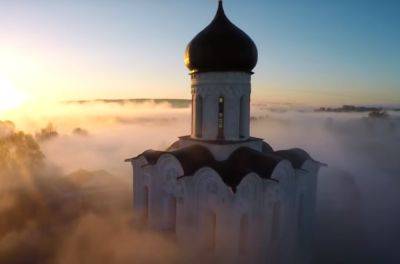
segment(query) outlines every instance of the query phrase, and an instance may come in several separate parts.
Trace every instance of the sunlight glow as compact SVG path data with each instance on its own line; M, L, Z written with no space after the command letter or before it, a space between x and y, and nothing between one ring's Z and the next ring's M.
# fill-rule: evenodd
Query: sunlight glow
M0 77L0 112L2 112L8 110L14 109L20 106L25 102L27 98L25 94L15 88L12 83L5 78L1 76Z

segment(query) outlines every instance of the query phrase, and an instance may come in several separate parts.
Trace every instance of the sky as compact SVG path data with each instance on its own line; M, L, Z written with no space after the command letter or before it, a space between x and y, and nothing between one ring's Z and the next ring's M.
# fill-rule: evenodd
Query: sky
M20 99L29 100L61 100L111 98L190 98L190 85L188 73L183 61L183 54L187 43L213 19L217 6L217 0L167 1L163 0L99 1L2 0L0 6L0 102L11 105ZM252 101L321 105L364 104L400 104L400 16L400 1L358 1L354 0L320 1L265 1L224 0L225 10L229 18L255 40L259 53L259 61L253 76Z

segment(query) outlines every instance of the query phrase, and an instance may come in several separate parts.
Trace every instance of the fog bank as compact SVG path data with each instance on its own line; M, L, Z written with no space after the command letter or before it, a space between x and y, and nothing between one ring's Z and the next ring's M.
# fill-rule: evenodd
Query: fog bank
M172 240L131 225L131 167L122 160L150 149L165 149L180 136L188 134L190 129L190 108L175 107L170 104L135 103L115 104L96 102L90 102L85 104L73 103L41 106L32 111L25 109L10 114L5 118L13 122L0 122L0 262L15 263L29 259L33 262L83 263L100 262L129 263L133 260L139 262L159 262L174 263L185 258ZM328 165L319 175L316 236L316 263L399 263L400 257L396 245L400 245L400 166L398 162L400 154L400 116L392 111L389 119L369 118L364 113L318 113L291 108L259 104L252 107L252 135L263 138L275 149L301 147L310 153L312 157Z

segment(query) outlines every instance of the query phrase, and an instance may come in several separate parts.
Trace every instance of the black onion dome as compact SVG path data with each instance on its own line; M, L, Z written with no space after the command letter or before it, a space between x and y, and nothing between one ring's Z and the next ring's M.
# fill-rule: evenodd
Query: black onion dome
M219 6L215 17L212 22L191 41L188 45L185 52L185 63L191 72L229 71L238 71L251 72L257 64L258 54L256 45L248 35L229 21L223 10L222 1L219 1Z

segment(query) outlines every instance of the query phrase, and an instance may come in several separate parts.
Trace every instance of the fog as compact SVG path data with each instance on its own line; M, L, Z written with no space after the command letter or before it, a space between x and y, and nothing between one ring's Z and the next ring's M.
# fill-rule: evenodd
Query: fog
M400 243L400 188L400 119L398 114L392 111L390 119L367 118L368 114L336 113L291 112L276 114L271 114L262 122L253 124L253 131L256 136L264 138L275 148L288 148L292 146L298 146L304 148L316 159L329 165L320 171L318 181L316 247L316 263L399 263L400 257L397 247Z
M172 104L147 102L122 104L100 102L84 103L63 103L22 108L0 117L0 185L0 263L19 263L29 261L33 263L128 263L135 262L160 263L176 263L187 258L170 238L152 232L132 223L131 200L132 194L130 165L122 161L149 149L165 149L180 136L188 134L190 127L190 108L176 107ZM400 164L400 115L390 111L390 119L368 118L366 113L318 113L311 111L300 111L295 107L259 104L252 107L252 136L263 138L275 149L301 147L310 153L313 158L329 166L322 168L319 176L315 254L315 263L399 263L400 257L397 248L400 243Z

